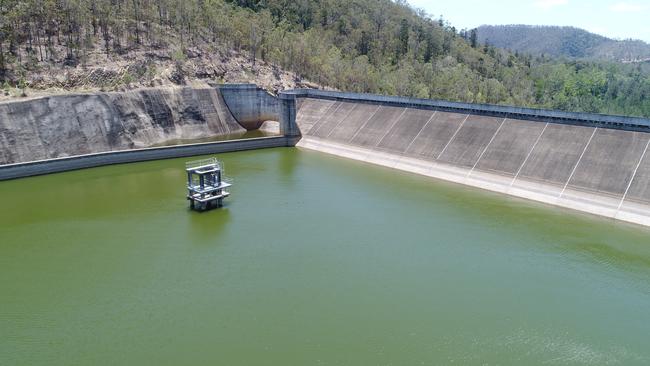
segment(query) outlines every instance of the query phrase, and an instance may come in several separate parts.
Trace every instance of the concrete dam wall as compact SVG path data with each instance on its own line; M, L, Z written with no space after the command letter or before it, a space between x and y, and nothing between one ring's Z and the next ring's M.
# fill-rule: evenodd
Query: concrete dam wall
M650 120L635 118L403 98L308 90L286 91L275 98L254 85L244 84L207 88L149 89L120 93L56 96L11 103L0 103L0 180L117 163L268 147L293 146L302 133L298 146L564 207L650 226ZM192 145L160 149L141 149L173 139L191 139L237 133L256 128L268 118L279 122L281 136L276 138Z
M170 89L147 89L117 93L107 93L53 96L17 102L0 103L0 165L94 153L147 147L176 139L195 139L230 134L244 133L245 129L232 116L219 90L214 88L194 88L186 87Z
M253 84L233 84L209 88L146 89L122 93L109 93L57 96L0 104L0 180L60 172L113 164L264 148L294 146L300 137L300 132L296 124L296 96L289 93L275 97ZM278 122L280 136L238 139L247 129L256 129L268 120ZM171 140L209 138L227 134L228 141L186 144L163 147L148 147Z
M644 225L650 225L650 156L647 152L650 143L650 121L643 119L534 110L504 107L483 108L479 106L445 102L431 102L377 96L349 95L341 93L294 91L299 96L297 122L304 135L298 146L442 179Z

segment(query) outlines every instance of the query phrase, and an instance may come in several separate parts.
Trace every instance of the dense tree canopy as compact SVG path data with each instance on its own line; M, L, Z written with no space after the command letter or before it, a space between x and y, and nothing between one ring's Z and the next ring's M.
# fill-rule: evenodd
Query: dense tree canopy
M0 0L0 79L17 84L23 75L50 63L73 65L83 63L88 51L100 45L104 53L126 55L141 47L173 47L179 60L195 42L209 42L250 54L251 65L259 58L278 65L322 85L344 90L483 103L505 104L582 111L650 116L650 72L647 65L561 60L515 53L485 44L477 44L475 31L457 30L441 18L435 19L421 11L410 8L404 1L376 0Z

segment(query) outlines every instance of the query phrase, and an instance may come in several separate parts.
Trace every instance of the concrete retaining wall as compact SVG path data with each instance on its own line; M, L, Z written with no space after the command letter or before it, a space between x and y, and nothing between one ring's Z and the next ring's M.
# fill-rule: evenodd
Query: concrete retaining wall
M298 146L418 173L442 179L650 226L650 132L650 121L632 118L509 108L483 110L481 106L453 106L461 112L449 112L450 104L427 101L420 106L412 99L375 96L352 95L343 93L307 91L295 94L311 96L301 98L297 121L305 136ZM534 118L521 119L533 114Z
M7 164L111 151L142 148L164 143L169 140L206 138L221 135L242 134L246 132L231 115L219 91L214 88L170 88L144 89L125 92L66 95L53 96L21 101L0 103L0 164Z
M281 137L267 137L265 138L258 138L176 146L119 151L82 155L66 158L51 159L31 162L6 165L0 166L0 180L4 180L74 170L108 165L135 162L221 153L265 148L295 146L295 138Z
M121 93L103 93L55 96L17 102L0 103L0 165L0 180L113 164L271 147L294 146L300 135L296 122L296 97L292 94L283 94L276 98L252 84L236 84L210 88L145 89ZM279 121L281 137L230 141L157 148L142 148L174 139L190 139L237 133L257 128L266 120Z

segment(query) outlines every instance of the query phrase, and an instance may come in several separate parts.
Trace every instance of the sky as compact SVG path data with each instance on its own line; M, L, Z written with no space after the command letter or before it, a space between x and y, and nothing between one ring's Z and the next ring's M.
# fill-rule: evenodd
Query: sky
M631 0L625 1L613 0L493 0L406 0L414 7L423 9L436 18L442 16L458 29L465 28L469 29L485 24L495 25L512 24L547 25L572 26L580 28L612 38L622 39L633 38L650 42L650 0Z

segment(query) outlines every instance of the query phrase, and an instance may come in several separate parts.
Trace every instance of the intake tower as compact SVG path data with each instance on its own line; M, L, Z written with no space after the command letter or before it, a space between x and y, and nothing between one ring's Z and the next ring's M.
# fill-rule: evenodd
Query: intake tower
M231 195L226 189L233 184L226 182L222 174L222 164L215 158L210 158L186 163L187 181L187 187L188 193L187 198L190 202L190 208L199 211L203 211L223 206L223 199Z

